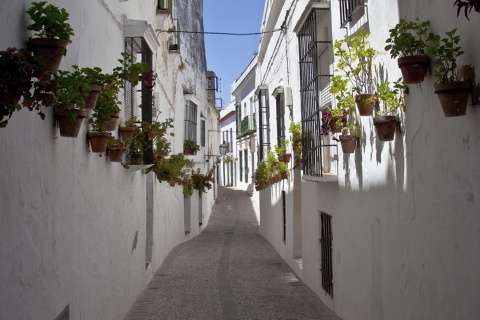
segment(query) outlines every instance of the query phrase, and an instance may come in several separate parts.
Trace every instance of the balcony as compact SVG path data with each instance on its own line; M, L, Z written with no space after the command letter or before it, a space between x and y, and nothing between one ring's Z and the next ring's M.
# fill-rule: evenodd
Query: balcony
M237 125L237 138L245 136L250 134L256 132L256 127L255 114L251 115L253 116L246 116L241 120L239 125Z

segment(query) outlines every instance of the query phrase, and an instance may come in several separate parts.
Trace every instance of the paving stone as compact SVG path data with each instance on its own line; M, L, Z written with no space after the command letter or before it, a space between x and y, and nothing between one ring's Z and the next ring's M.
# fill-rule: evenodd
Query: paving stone
M251 199L245 191L232 188L219 188L218 197L213 209L209 224L200 235L178 246L172 250L147 287L132 307L124 320L148 320L191 319L206 320L218 319L239 320L256 319L311 320L315 319L328 320L340 320L337 316L321 302L315 294L295 276L293 272L272 247L260 234Z

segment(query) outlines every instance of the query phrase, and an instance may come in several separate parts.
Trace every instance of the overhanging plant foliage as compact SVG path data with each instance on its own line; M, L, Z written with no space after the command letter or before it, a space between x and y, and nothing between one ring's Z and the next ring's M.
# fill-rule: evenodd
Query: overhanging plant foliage
M447 36L443 38L436 34L430 33L428 40L431 44L428 50L430 56L434 57L434 61L435 71L434 70L435 83L443 83L457 81L460 79L457 69L457 58L465 53L464 52L459 45L460 40L460 36L456 34L456 28L444 33Z
M404 19L400 20L395 27L389 30L390 36L386 41L387 44L385 50L389 51L392 58L404 57L409 56L425 55L427 47L427 41L426 43L427 33L430 23L429 21L420 22L419 18L413 21L408 21Z
M476 12L480 12L480 0L457 0L454 2L454 6L457 6L457 17L458 17L462 9L464 9L465 17L466 15L467 20L470 20L468 16L468 13L469 15L474 8Z
M27 29L35 32L35 36L41 38L48 38L59 39L68 43L72 43L71 38L74 34L73 30L68 22L69 16L68 12L63 8L59 8L51 4L47 5L47 1L41 1L39 2L33 2L30 8L26 11L29 15L33 22L33 23L26 27Z

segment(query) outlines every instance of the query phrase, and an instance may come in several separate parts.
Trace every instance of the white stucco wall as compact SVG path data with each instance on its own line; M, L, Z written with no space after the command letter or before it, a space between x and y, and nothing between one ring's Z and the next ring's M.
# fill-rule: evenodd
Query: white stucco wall
M338 182L301 182L302 216L302 249L303 267L299 273L303 280L343 319L475 319L480 312L478 301L480 290L480 258L477 254L480 247L480 208L476 199L480 191L478 157L479 131L476 125L480 116L477 107L468 107L466 117L446 118L433 91L433 76L429 75L421 85L410 85L410 94L407 99L407 111L402 122L402 130L391 143L377 141L371 117L362 117L361 122L364 134L354 155L344 155L339 147ZM475 11L470 17L471 23L461 16L456 19L456 9L434 1L390 1L368 3L368 13L363 19L370 26L372 46L381 51L377 61L386 64L390 79L397 79L401 75L396 63L383 50L389 29L397 23L399 17L431 21L431 31L440 35L456 27L462 38L460 44L465 52L458 64L471 64L477 69L480 65L477 55L480 49L475 37L475 23L480 17ZM282 243L281 209L278 204L280 184L260 192L261 232L291 266L295 266L293 251L293 216L291 198L287 198L287 244ZM332 215L334 295L332 300L321 287L320 226L320 210ZM289 63L294 105L294 121L300 121L298 53L296 35L289 33ZM261 75L267 72L266 66L270 63L274 71L266 76L269 92L286 68L285 61L277 58L270 62L277 39L273 34L261 64ZM333 40L343 38L346 29L340 29L338 2L332 1L331 18ZM291 24L287 28L301 23L303 9L307 7L307 1L298 1L294 7ZM282 22L291 1L285 1L277 26ZM286 52L280 45L279 52Z
M0 177L0 233L4 236L0 246L0 319L55 319L68 304L70 319L122 319L168 253L174 246L185 240L183 215L184 201L181 187L170 187L151 178L153 219L152 233L153 245L152 261L146 270L147 176L140 171L127 171L121 165L110 162L106 156L88 152L86 141L87 124L84 120L78 139L60 137L58 131L54 126L52 110L47 110L44 122L33 112L23 110L14 114L6 128L0 130L2 173ZM155 28L155 4L131 0L126 2L89 0L85 1L50 1L56 5L67 9L75 34L60 67L68 71L74 63L82 67L100 66L106 73L118 64L117 60L124 49L122 18L146 20ZM206 92L205 64L202 60L203 40L202 36L197 42L184 41L180 55L166 53L165 42L160 41L162 47L152 48L156 57L159 76L155 90L159 98L157 104L164 118L175 117L175 131L174 152L183 152L184 88L196 84L193 89L204 111L207 107ZM26 11L31 1L8 1L2 4L0 24L5 36L0 37L1 50L11 46L25 47L28 35L23 26L28 25ZM204 228L209 217L214 200L213 191L203 195ZM199 17L196 5L183 4L178 7L184 20L189 20L191 16ZM192 216L197 216L197 226L189 237L199 234L198 205L192 209ZM202 170L207 170L202 152L195 159Z

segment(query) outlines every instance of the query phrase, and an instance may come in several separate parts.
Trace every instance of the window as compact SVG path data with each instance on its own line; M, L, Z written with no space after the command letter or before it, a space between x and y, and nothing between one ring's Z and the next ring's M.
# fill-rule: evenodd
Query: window
M321 236L320 240L321 250L321 263L322 283L322 287L333 299L333 273L332 250L332 229L331 216L321 211Z
M138 115L139 111L138 105L142 104L141 113L141 120L147 122L152 122L152 107L153 101L152 94L152 90L146 87L145 83L141 82L138 86L134 87L127 81L124 86L125 98L125 104L124 113L125 119ZM134 58L134 62L139 60L146 63L151 69L153 64L153 55L151 50L144 37L125 37L125 52L129 53ZM143 154L144 158L143 160L145 164L149 164L153 163L153 148L147 148Z
M280 140L281 138L285 138L285 102L284 89L283 87L279 87L274 91L273 96L275 97L276 101L276 113L277 119L276 117L277 133L277 144L280 145Z
M174 31L172 35L170 35L168 40L169 52L179 52L180 50L180 27L179 20L177 19L173 19L174 21L175 26L173 31Z
M236 109L235 116L236 114L236 128L237 136L241 135L241 115L242 117L241 108L241 103L236 103L235 107Z
M324 159L324 152L323 148L335 147L336 145L324 144L321 134L321 127L322 111L331 105L332 101L330 92L331 82L331 78L333 71L333 50L329 35L329 23L328 19L329 15L325 9L313 9L298 33L299 49L300 79L301 110L302 120L302 140L304 160L304 174L311 176L322 177L325 172ZM329 155L325 161L331 161ZM329 164L326 168L330 168Z
M187 99L186 103L185 114L185 140L196 142L197 142L197 105L192 101Z
M340 8L340 26L343 28L351 21L354 14L358 9L364 6L364 4L365 0L339 0Z
M270 115L269 108L268 89L261 86L257 91L258 110L259 112L258 116L259 122L259 148L258 152L259 162L263 161L265 160L267 151L270 150L270 128L269 121Z
M201 143L201 147L205 147L205 135L206 137L205 129L206 131L205 124L205 120L201 120L201 129L199 130L201 130L200 134L201 132L201 137L200 141Z

